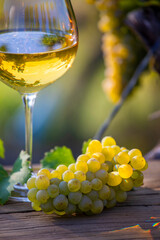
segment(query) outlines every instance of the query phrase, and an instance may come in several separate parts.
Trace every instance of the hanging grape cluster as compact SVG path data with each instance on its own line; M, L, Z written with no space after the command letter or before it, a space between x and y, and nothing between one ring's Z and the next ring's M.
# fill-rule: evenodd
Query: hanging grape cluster
M105 207L110 208L115 206L117 202L119 203L124 202L127 198L127 192L131 190L134 187L140 187L143 183L143 171L147 169L148 165L140 150L136 149L129 150L124 147L119 147L116 143L115 139L109 136L103 138L101 142L97 140L92 140L89 144L86 153L79 156L78 157L75 163L70 164L68 167L64 165L60 165L54 170L50 171L47 169L40 169L36 177L32 177L27 181L28 193L28 198L32 203L32 208L37 211L43 211L48 214L55 213L59 215L79 213L81 212L87 214L98 214L102 212Z
M95 4L96 8L100 11L100 19L98 25L99 30L103 33L102 42L102 49L104 58L105 70L105 78L102 84L104 91L110 100L115 103L120 99L121 93L123 89L126 84L126 81L124 73L126 70L126 64L129 59L130 53L129 47L125 40L124 34L122 34L122 26L125 24L122 24L123 20L123 15L120 9L119 4L120 0L85 0L90 4Z

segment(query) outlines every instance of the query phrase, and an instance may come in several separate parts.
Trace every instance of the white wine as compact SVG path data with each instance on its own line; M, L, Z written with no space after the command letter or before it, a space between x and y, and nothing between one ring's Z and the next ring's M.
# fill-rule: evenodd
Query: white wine
M57 79L63 75L71 66L75 57L77 50L77 46L78 44L76 40L74 40L73 36L69 34L65 34L59 31L56 31L52 34L48 34L43 32L29 31L19 32L9 32L0 34L0 80L9 86L23 94L24 93L31 93L40 91L43 88L52 83Z

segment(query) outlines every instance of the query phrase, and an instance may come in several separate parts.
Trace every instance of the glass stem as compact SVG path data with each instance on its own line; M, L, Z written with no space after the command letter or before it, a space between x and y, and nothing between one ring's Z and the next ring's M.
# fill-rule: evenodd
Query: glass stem
M33 137L33 129L32 124L33 126L32 119L32 114L35 101L37 93L33 93L35 94L26 94L22 95L22 99L24 104L25 110L25 150L30 156L29 160L30 162L30 167L32 163L32 153Z

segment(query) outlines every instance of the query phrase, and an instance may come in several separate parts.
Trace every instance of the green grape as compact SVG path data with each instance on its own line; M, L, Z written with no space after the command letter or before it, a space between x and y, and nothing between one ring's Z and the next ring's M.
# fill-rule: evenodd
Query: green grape
M122 180L122 179L118 172L114 171L112 172L111 172L108 174L107 183L109 186L116 186L120 184Z
M62 176L63 180L67 182L68 182L72 179L76 177L75 176L73 172L69 170L68 170L64 172Z
M104 0L99 0L97 1L95 0L95 4L96 8L100 11L106 11L110 5L112 5L112 4L113 0L112 1L112 3L110 0L109 2L110 4L108 4L108 1Z
M103 185L101 180L97 178L95 178L91 181L92 187L92 189L98 191L102 188L102 184Z
M81 186L81 182L77 179L71 179L68 183L68 187L70 192L75 192L79 191L79 190Z
M118 155L115 156L116 161L120 164L128 164L130 161L130 157L128 153L126 152L119 152Z
M68 170L72 171L74 174L75 170L76 172L75 163L73 163L68 166Z
M110 188L110 195L108 199L110 201L114 199L116 195L116 193L114 189L112 188Z
M48 190L39 190L36 195L36 199L41 203L43 203L47 202L48 198L49 200L49 195L47 191Z
M76 167L76 171L81 171L85 173L87 173L88 169L88 166L86 162L78 160L80 161L76 162L75 169Z
M92 140L89 144L87 150L87 154L88 152L92 154L99 152L103 151L102 150L102 145L100 141L96 140Z
M81 185L80 191L85 194L89 193L92 189L92 185L90 181L86 180L82 182Z
M103 169L98 170L95 174L95 177L101 180L103 184L106 184L108 175L108 172Z
M110 191L111 192L109 187L106 185L104 185L100 191L97 193L99 193L99 197L101 200L105 200L109 199L110 195Z
M66 171L68 170L67 166L62 164L63 165L59 165L56 169L61 175Z
M133 179L134 188L135 187L139 187L143 185L143 181L144 177L143 172L142 174L139 170L138 175L139 176L135 179Z
M79 203L80 202L82 197L82 193L79 191L77 192L71 192L68 194L68 198L69 202L75 205Z
M148 162L146 162L145 166L141 169L140 170L140 171L144 171L148 169Z
M108 164L104 163L101 164L101 169L106 170L104 171L109 172L109 168Z
M130 178L126 179L123 179L121 183L120 184L120 189L124 191L131 191L133 187L133 180Z
M102 200L99 199L92 202L91 212L94 214L100 214L103 210L104 206Z
M50 197L47 201L47 202L41 204L41 209L45 212L49 212L49 213L53 211L54 209L53 203L53 199L51 198Z
M115 198L109 201L106 202L108 203L104 206L107 208L112 208L116 206L116 199Z
M36 188L35 182L36 178L37 177L32 177L28 179L27 184L27 188L29 189Z
M29 190L27 194L28 199L32 202L36 202L37 201L36 196L36 195L38 191L38 189L37 188L33 188Z
M126 201L127 197L127 193L124 191L120 190L116 192L116 201L121 203L122 202Z
M76 161L79 162L77 161L82 161L87 162L89 160L89 156L86 154L83 154L79 155Z
M54 213L55 213L60 216L61 216L65 215L65 211L57 211L55 208Z
M63 211L67 208L68 204L68 200L66 196L62 194L58 195L53 201L53 205L57 211Z
M85 195L87 196L93 201L97 200L99 197L99 195L97 191L93 190L90 191L90 192Z
M49 170L44 168L42 169L40 169L37 174L37 176L44 175L45 175L49 178L47 179L51 179L51 174Z
M116 159L115 158L114 156L111 162L112 162L113 169L114 167L117 163Z
M96 159L94 158L92 158L88 160L87 163L88 167L88 171L95 173L95 172L99 170L101 166L100 162Z
M115 153L116 156L120 151L121 153L121 148L117 145L112 145L111 148L113 148Z
M129 53L128 49L123 43L122 45L122 40L119 34L115 32L112 28L117 26L118 22L116 18L115 19L115 14L117 14L113 12L110 15L108 11L104 16L105 17L102 16L100 23L99 21L99 26L103 32L105 29L106 33L103 36L102 48L104 56L104 60L106 68L107 68L105 74L105 80L103 81L103 85L102 85L104 90L112 102L116 103L119 99L123 88L122 80L123 82L122 76L124 71L124 67L127 62L127 57L128 59ZM118 64L120 60L121 64Z
M94 4L96 0L86 0L88 4Z
M143 157L139 156L136 156L132 158L131 161L131 165L134 169L139 170L143 169L145 167L146 163L145 159Z
M129 150L127 148L123 147L120 148L122 152L127 152L128 154Z
M92 158L97 159L99 162L101 164L105 162L105 157L102 153L98 152L96 154L95 152L92 156Z
M59 186L59 185L61 181L59 178L52 178L50 181L51 186L53 184Z
M118 168L118 172L121 177L127 179L125 178L130 178L132 176L133 172L133 168L128 164L124 164L122 165Z
M51 198L54 198L59 195L59 187L57 185L53 184L49 186L47 190L48 193Z
M107 147L103 147L102 152L105 156L107 162L108 161L112 161L113 157L115 156L115 152L113 148L110 146L105 146Z
M65 208L65 213L68 214L72 214L76 212L76 206L74 204L68 203L68 205L66 209Z
M78 205L79 209L83 212L86 212L90 210L92 206L92 200L91 202L90 198L85 195L83 195L81 199L81 200Z
M57 178L61 180L62 178L62 176L60 172L56 170L52 170L51 173L51 178Z
M38 175L40 176L36 177L35 184L38 189L41 190L47 189L50 184L50 182L49 178L45 175Z
M133 149L129 151L128 154L130 157L131 158L135 157L136 156L142 156L142 152L138 149Z
M66 196L69 194L68 183L66 181L62 181L61 183L60 181L59 188L60 193Z
M91 181L95 178L95 174L92 172L88 171L86 174L86 180Z
M102 145L103 147L108 146L116 145L116 142L114 138L110 136L107 136L103 138L101 142L102 142Z
M111 172L113 168L113 165L111 161L107 161L103 164L106 164L108 167L108 172ZM102 164L101 167L102 169Z
M32 208L36 211L41 211L42 210L40 206L40 202L36 201L37 202L32 202L31 204Z
M73 174L75 174L75 178L79 180L81 182L86 180L86 174L84 172L80 171L77 171Z
M131 178L134 179L138 178L140 171L138 170L133 170L133 174L132 174Z
M141 169L140 170L140 171L144 171L148 169L148 162L146 162L145 166Z

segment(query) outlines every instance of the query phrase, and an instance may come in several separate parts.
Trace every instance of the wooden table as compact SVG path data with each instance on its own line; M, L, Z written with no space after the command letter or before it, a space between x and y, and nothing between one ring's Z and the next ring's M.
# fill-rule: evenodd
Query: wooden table
M17 239L26 240L36 240L73 239L77 240L86 239L90 240L95 239L103 239L108 240L116 239L120 240L141 239L149 239L160 240L160 161L156 160L149 160L149 168L145 173L144 186L134 191L130 192L126 202L111 209L105 209L102 214L91 216L80 215L74 216L65 216L61 217L54 215L47 215L42 212L37 212L33 211L29 203L17 203L9 202L4 206L0 206L0 240L19 240Z

